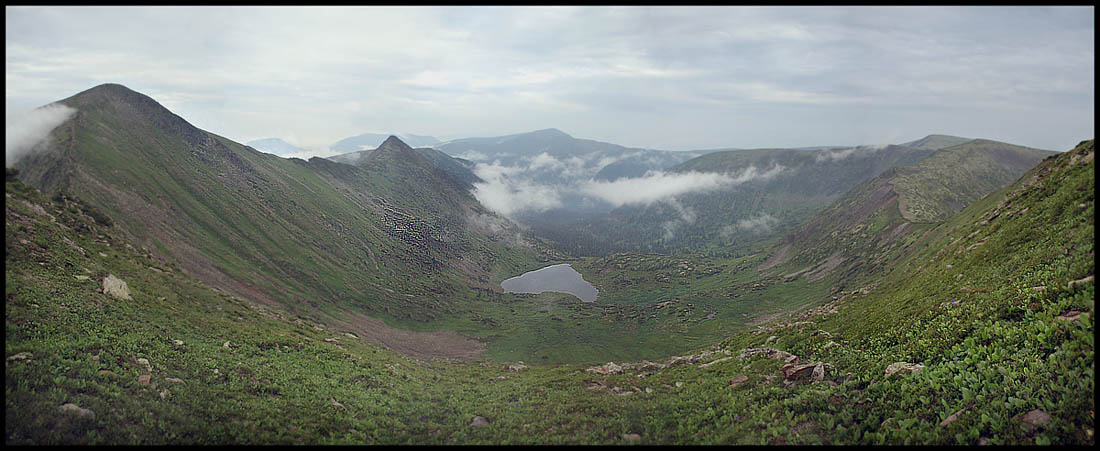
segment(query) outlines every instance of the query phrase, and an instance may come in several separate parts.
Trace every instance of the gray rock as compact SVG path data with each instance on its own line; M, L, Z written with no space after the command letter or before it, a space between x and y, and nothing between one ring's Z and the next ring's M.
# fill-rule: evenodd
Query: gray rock
M637 441L641 440L641 436L639 434L629 433L627 434L623 434L623 439L629 441Z
M616 364L612 362L610 362L605 365L597 366L586 369L586 371L595 373L600 374L620 374L623 370L622 366Z
M28 352L20 352L7 358L7 362L14 362L30 360L33 358L33 354Z
M89 409L85 409L78 406L72 403L66 403L58 408L63 412L71 412L79 416L94 419L95 417L95 412Z
M481 416L475 416L473 420L468 427L478 427L490 424L490 421L488 418Z
M885 371L885 376L890 376L897 373L898 375L915 373L920 371L925 368L923 365L905 362L895 362L887 367Z
M1039 409L1034 409L1034 410L1027 412L1023 417L1021 421L1029 428L1033 428L1046 425L1051 421L1052 417L1045 412Z
M126 283L112 274L105 277L103 281L103 289L104 293L123 300L132 300L129 289Z

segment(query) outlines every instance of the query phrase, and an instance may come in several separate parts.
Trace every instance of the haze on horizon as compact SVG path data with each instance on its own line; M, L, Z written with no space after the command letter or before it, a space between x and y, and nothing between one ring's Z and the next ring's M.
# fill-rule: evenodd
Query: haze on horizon
M7 7L6 12L6 116L12 117L103 83L119 83L148 95L198 127L241 142L274 136L327 157L327 146L343 138L369 132L431 135L441 139L506 135L554 127L577 137L636 147L675 150L901 143L932 133L991 139L1051 150L1065 150L1094 135L1094 7L525 7L503 6L412 7Z

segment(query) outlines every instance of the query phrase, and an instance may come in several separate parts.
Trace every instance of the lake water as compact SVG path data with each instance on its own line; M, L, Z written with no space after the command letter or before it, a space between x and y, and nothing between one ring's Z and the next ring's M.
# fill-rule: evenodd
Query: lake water
M571 294L586 302L594 302L597 297L597 289L585 279L568 264L558 264L549 266L504 280L501 285L505 292L514 293L524 293L561 292Z

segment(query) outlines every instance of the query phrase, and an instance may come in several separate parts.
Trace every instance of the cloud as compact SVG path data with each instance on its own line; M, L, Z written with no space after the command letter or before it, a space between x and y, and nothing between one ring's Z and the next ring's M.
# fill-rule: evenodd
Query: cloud
M876 144L874 145L869 145L837 150L825 150L817 151L815 158L816 162L833 161L838 161L846 159L853 156L865 156L883 149L887 147L887 144Z
M686 207L674 198L665 200L665 203L673 208L678 215L678 217L670 220L663 223L663 227L665 231L663 239L667 241L674 238L676 230L682 225L689 225L694 223L697 217L696 212L690 207Z
M590 180L578 186L580 192L603 200L617 207L624 205L649 205L655 202L672 199L683 194L712 191L730 187L756 180L768 180L786 169L780 165L776 165L770 169L761 172L754 166L747 167L739 173L689 172L668 173L660 171L649 171L644 176L635 178L623 178L612 181L600 181Z
M565 166L562 162L550 155L546 152L542 152L533 158L528 166L528 170L531 171L545 168L550 169L561 169Z
M752 218L740 220L736 224L724 226L721 231L721 236L727 238L738 231L746 231L756 235L766 234L770 233L779 220L769 214L765 213Z
M473 194L484 206L505 216L511 217L515 214L524 211L532 211L539 212L558 207L563 205L558 187L533 182L522 176L525 171L522 167L500 165L498 161L491 164L479 164L475 166L474 173L485 182L474 184Z
M11 167L21 158L34 149L37 144L47 137L52 130L71 117L77 110L65 105L53 103L18 116L10 116L6 117L5 138L5 157L6 167Z
M233 139L273 135L274 130L296 130L303 146L319 146L361 132L364 124L393 131L432 124L432 135L487 136L554 126L591 138L631 146L673 149L787 147L881 141L883 129L902 126L906 137L937 133L987 137L1043 148L1069 148L1094 131L1095 26L1091 7L625 7L354 7L226 8L212 7L6 7L6 101L9 114L62 98L100 83L117 82L147 94L197 126ZM189 37L216 34L220 39L196 46ZM800 133L788 133L790 123L800 123Z

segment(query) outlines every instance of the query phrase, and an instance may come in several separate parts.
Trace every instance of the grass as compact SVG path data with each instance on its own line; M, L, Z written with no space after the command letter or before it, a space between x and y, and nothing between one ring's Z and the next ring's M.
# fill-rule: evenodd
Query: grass
M264 308L208 288L96 220L78 200L51 199L7 177L5 274L6 444L802 444L1094 444L1094 281L1070 284L1094 273L1094 178L1090 143L1044 162L1015 185L989 196L935 227L885 272L866 281L875 288L835 300L836 313L779 315L762 334L754 328L736 331L693 352L720 352L661 369L631 369L607 375L586 371L587 365L526 362L529 367L513 372L503 363L411 359L277 307ZM529 317L593 314L582 321L596 321L597 305L578 305L561 296L543 293L485 302L486 314L517 310L516 329ZM736 357L742 349L767 345L799 355L801 362L829 362L824 382L784 384L780 361L762 356ZM128 283L134 300L120 300L98 292L101 279L111 273ZM750 256L721 261L733 282L763 283L738 267L754 262ZM899 361L924 364L924 371L884 378L885 367ZM513 350L568 331L532 328ZM639 262L631 277L679 266L680 261ZM1050 422L1032 427L1021 420L1036 408L1050 415ZM66 402L95 411L93 419L58 410ZM623 309L648 307L625 296L608 306ZM488 426L469 426L476 415L489 418ZM791 298L814 288L790 285ZM506 359L513 355L506 346L494 352ZM156 388L137 379L148 373ZM1083 311L1074 321L1058 317ZM957 411L956 422L939 425Z

